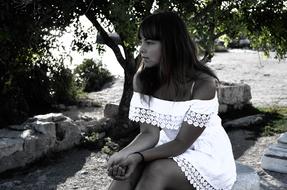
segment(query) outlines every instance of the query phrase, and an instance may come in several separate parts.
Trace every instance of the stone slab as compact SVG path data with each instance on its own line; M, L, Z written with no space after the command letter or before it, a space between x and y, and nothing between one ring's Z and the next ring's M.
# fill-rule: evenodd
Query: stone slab
M260 179L258 175L255 170L250 167L246 165L244 165L238 162L236 162L237 178L232 190L260 190Z
M285 144L287 149L287 132L282 134L281 134L279 138L278 139L278 143Z
M261 161L261 167L264 169L276 172L285 173L287 173L287 158L283 159L279 157L274 157L269 155L263 155Z

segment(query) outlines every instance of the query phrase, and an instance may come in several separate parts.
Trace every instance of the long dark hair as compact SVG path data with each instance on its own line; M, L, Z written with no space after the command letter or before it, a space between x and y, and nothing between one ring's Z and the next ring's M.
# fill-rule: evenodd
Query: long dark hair
M160 63L153 68L143 68L139 75L139 79L142 85L142 92L148 95L152 95L162 84L169 84L173 82L176 88L176 92L180 92L181 86L192 80L195 80L199 78L199 73L205 73L217 79L217 77L211 69L199 61L197 57L197 50L195 44L190 37L185 24L181 18L175 12L158 12L160 13L153 14L145 18L142 22L139 28L138 37L140 39L142 34L145 39L157 40L161 42L161 48L162 46L161 55L162 55Z

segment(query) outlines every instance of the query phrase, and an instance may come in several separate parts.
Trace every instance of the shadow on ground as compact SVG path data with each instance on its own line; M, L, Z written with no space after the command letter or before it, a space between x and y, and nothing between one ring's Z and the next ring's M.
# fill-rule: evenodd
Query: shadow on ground
M234 158L237 159L242 155L243 155L246 150L247 150L255 144L257 139L259 136L258 132L257 131L242 129L230 129L232 130L227 130L227 133L230 139L232 146L233 150Z
M56 190L58 185L65 182L69 177L76 176L77 172L81 171L83 167L86 162L86 158L90 156L91 151L79 148L75 148L70 150L62 152L57 153L49 156L46 156L40 160L26 167L11 171L5 172L0 175L0 190L21 190L25 189L34 190Z
M260 186L262 190L286 190L287 188L287 183L286 185L287 178L287 174L280 173L278 172L274 172L266 170L264 170L259 173L260 176L268 175L271 176L279 182L280 182L285 185L282 185L282 187L278 187L278 185L275 185L269 182L269 180L263 180L262 179L261 184Z

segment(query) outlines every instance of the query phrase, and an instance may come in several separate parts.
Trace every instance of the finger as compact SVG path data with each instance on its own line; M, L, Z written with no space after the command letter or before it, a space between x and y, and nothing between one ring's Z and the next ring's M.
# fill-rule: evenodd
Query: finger
M118 176L118 172L119 166L117 165L113 167L112 172L113 177L114 176Z
M125 172L125 175L121 177L124 179L125 179L129 178L135 169L135 166L130 166L130 168L129 166Z
M125 180L129 178L125 176L116 176L116 179L114 179L120 181Z
M123 167L119 167L118 170L118 176L124 176L125 174L125 169Z
M108 170L108 176L111 176L112 177L113 168L111 166Z

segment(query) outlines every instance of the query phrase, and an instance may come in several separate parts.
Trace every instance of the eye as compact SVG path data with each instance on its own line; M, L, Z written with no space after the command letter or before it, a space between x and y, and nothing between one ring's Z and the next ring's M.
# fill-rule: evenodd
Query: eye
M146 43L147 45L151 45L155 43L154 42L150 40L147 40Z

